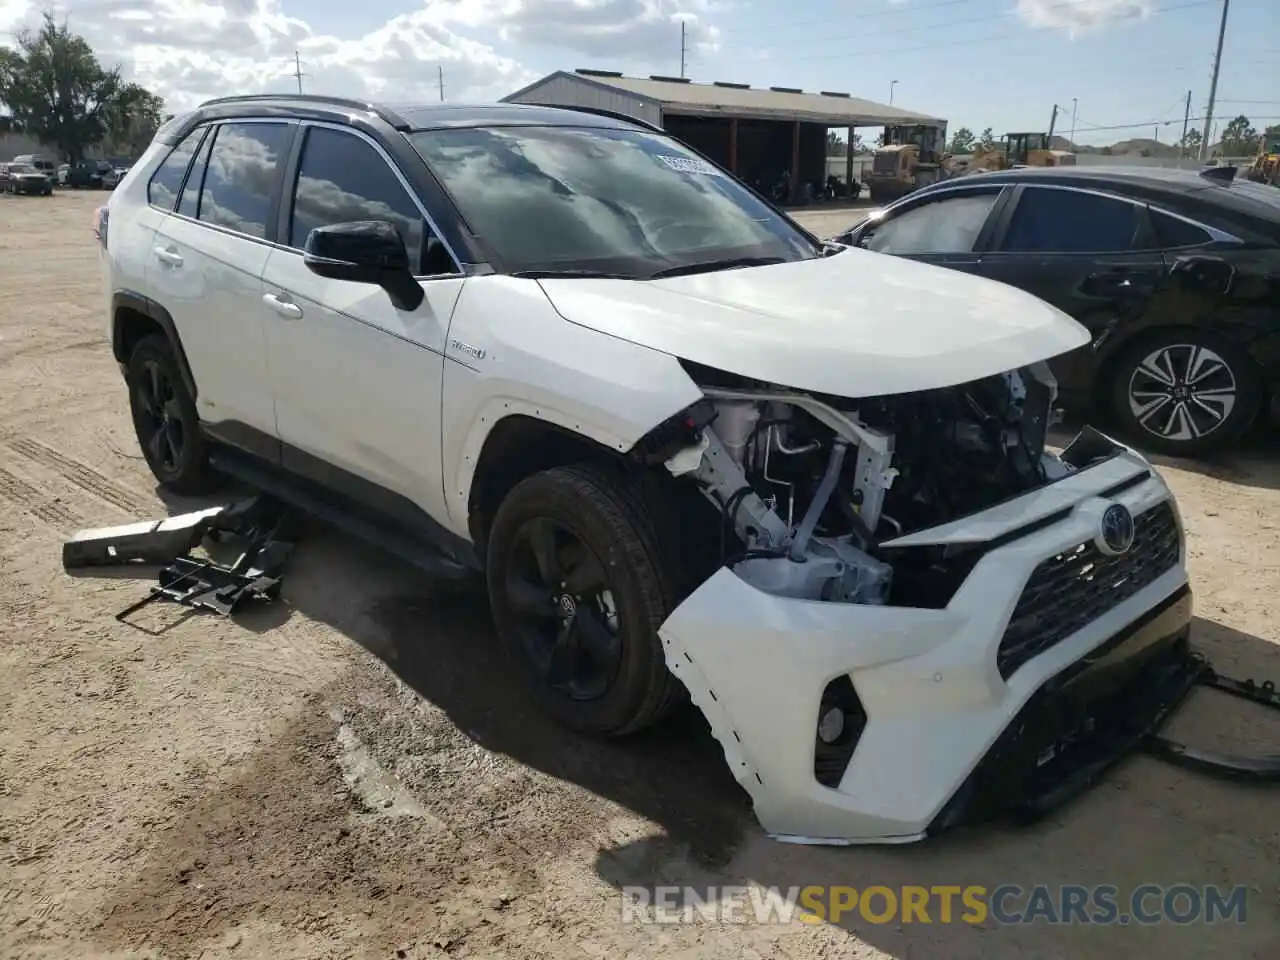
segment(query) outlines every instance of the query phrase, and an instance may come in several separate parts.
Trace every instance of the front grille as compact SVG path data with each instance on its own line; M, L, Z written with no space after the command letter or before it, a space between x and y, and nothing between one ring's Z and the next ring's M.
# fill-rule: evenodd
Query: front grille
M1138 592L1178 563L1179 537L1174 511L1167 501L1135 517L1135 541L1128 552L1119 556L1107 556L1089 540L1042 562L1031 574L1005 631L996 661L1002 677L1008 678L1022 665L1049 649Z

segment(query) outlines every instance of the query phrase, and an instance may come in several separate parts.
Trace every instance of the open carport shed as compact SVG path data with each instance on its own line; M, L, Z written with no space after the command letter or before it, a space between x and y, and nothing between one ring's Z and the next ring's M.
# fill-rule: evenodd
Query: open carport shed
M854 127L920 125L937 127L945 139L945 120L832 91L808 92L793 87L754 88L746 84L722 82L696 83L678 77L629 77L617 72L581 69L573 72L558 71L502 99L506 102L604 109L659 125L756 186L770 189L784 170L788 173L787 193L793 202L801 197L801 183L826 179L826 134L831 127L846 128L851 146ZM852 152L848 153L846 182L852 178Z

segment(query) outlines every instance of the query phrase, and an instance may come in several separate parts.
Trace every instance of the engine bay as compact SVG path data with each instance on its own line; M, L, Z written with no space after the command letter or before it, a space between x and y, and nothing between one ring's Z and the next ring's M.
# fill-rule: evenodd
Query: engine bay
M692 477L721 514L722 563L759 589L779 595L851 603L886 603L893 576L892 550L880 550L887 541L974 514L1066 475L1074 469L1044 448L1057 386L1046 365L1042 363L950 387L894 396L852 399L812 395L698 369L697 378L709 405L697 445L684 448L665 462L672 475Z

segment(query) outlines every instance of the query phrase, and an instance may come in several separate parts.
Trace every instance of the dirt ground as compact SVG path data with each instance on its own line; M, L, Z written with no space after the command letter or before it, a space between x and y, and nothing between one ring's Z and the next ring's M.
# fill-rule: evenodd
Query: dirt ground
M187 505L162 502L134 445L122 383L110 353L89 217L102 196L63 192L51 199L0 198L0 955L15 958L234 957L745 958L1280 957L1280 807L1275 793L1207 780L1140 756L1128 761L1090 793L1036 828L991 827L901 849L788 847L766 839L696 716L624 745L581 741L550 726L513 690L499 663L483 597L469 588L443 588L374 550L318 528L298 546L281 603L236 622L160 609L142 618L149 633L112 618L146 590L145 580L67 576L60 567L60 540L78 528L153 517ZM648 925L622 921L620 887L648 883L887 886L1084 884L1245 885L1246 922L1112 926L882 923L847 916L838 923ZM1217 465L1166 464L1189 528L1198 645L1230 673L1280 679L1280 450L1261 440ZM1175 732L1199 744L1276 750L1280 728L1259 710L1204 692L1177 717Z

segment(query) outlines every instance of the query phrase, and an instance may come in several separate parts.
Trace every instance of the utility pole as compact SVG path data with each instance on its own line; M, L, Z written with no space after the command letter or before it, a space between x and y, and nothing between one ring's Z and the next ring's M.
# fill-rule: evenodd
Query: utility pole
M298 50L295 50L295 77L297 82L298 92L301 96L303 93L303 78L306 76L301 69L301 63Z
M1052 146L1052 140L1056 124L1056 120L1059 108L1055 102L1052 109L1051 118L1048 130L1049 145Z
M1179 142L1179 159L1183 158L1185 154L1187 136L1188 132L1191 103L1192 91L1188 90L1187 92L1184 111L1184 122L1182 130L1182 136Z
M682 19L680 23L681 35L680 66L680 78L684 79L686 75L686 55L687 51L686 40L686 22Z
M899 81L897 80L890 80L889 105L893 105L894 101L894 89Z
M1072 149L1074 149L1074 139L1076 134L1078 98L1074 97L1072 99L1073 106L1070 139L1072 143Z
M1205 119L1205 132L1202 140L1199 160L1204 161L1211 137L1217 87L1221 65L1222 54L1229 9L1229 0L1223 0L1222 12L1215 54L1209 95Z
M441 64L438 68L438 74L439 96L441 102L445 101L444 86L443 68Z

